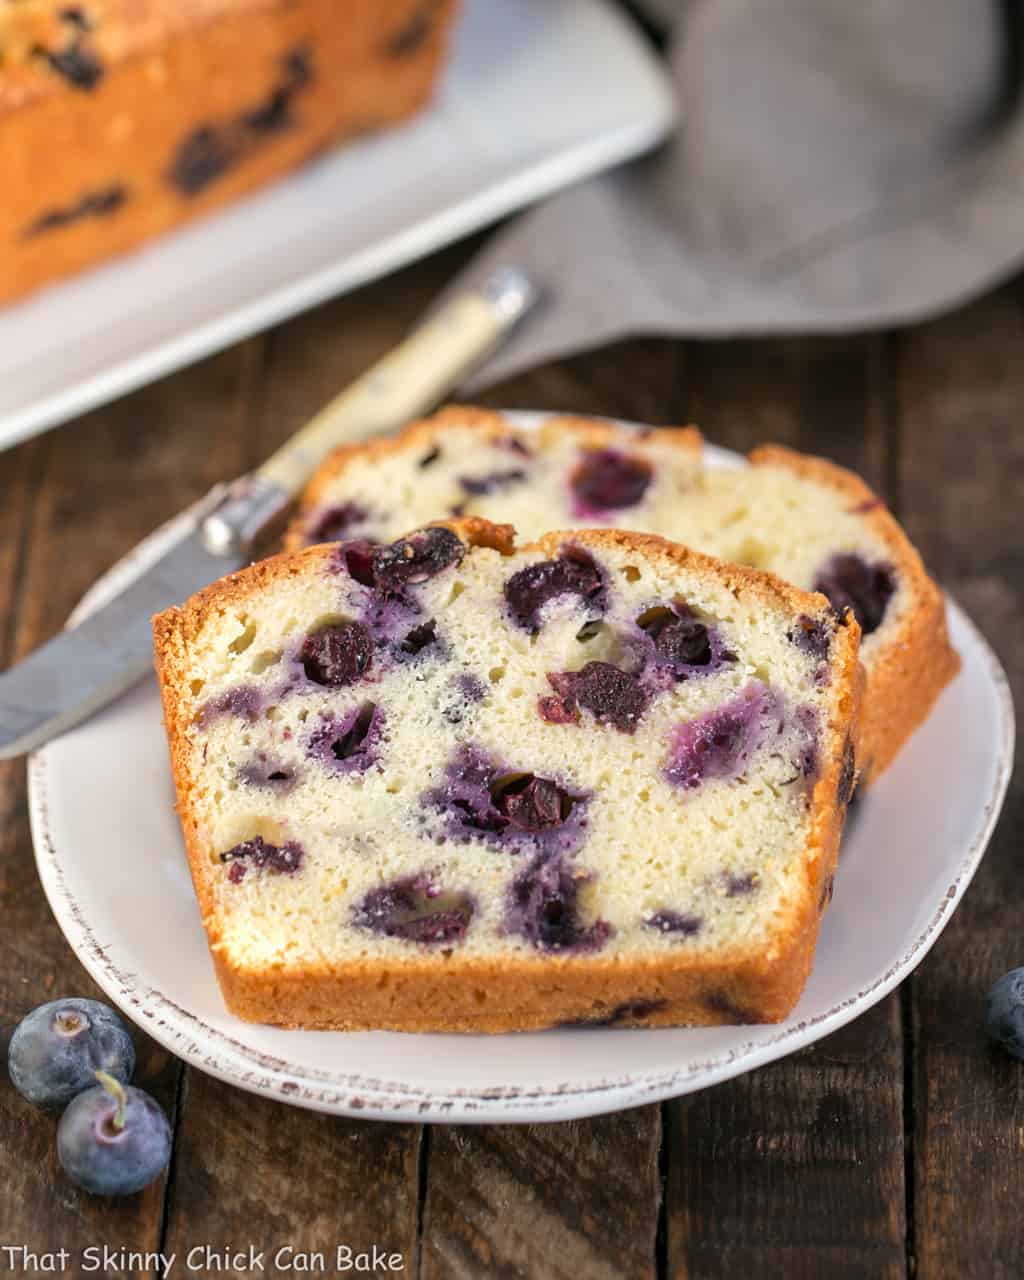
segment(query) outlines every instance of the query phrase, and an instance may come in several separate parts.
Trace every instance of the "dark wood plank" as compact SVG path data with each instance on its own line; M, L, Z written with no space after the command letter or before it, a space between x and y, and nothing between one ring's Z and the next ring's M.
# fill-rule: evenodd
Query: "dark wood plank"
M990 1280L1020 1276L1024 1252L1024 1068L986 1045L981 1026L986 990L1005 970L1024 963L1021 923L1020 831L1024 825L1024 781L1019 768L1001 821L977 878L947 929L912 980L915 1063L916 1248L918 1275L927 1280L979 1277ZM1002 658L1020 706L1024 688L1024 526L1020 515L1024 478L1024 432L1020 423L1024 401L1024 284L1020 281L972 307L904 336L901 353L902 511L909 530L933 569L973 617Z
M892 997L847 1028L797 1056L667 1107L667 1270L671 1276L704 1278L739 1274L748 1277L904 1277L905 1221L901 1018L898 997ZM892 359L883 338L693 344L684 372L694 419L712 442L744 451L769 440L827 456L854 468L885 494L892 435L888 382Z
M240 1248L261 1254L262 1269L255 1274L288 1277L322 1257L324 1275L343 1274L346 1257L356 1275L356 1254L372 1255L374 1246L390 1259L388 1274L415 1275L418 1213L417 1170L422 1127L348 1120L291 1109L190 1071L178 1134L164 1251L177 1253L183 1271L191 1249L208 1245L216 1257ZM218 1274L245 1275L256 1271L250 1260ZM196 1253L192 1260L205 1263L205 1255ZM337 1254L346 1246L352 1254ZM385 1274L379 1261L376 1274Z
M648 1108L593 1120L529 1127L438 1127L431 1130L428 1182L420 1269L423 1280L475 1280L479 1276L529 1277L533 1280L613 1280L654 1276L657 1211L659 1195L657 1108Z
M239 469L238 433L230 428L239 398L259 357L258 346L248 344L2 456L0 475L11 478L13 501L0 518L0 564L13 613L7 658L27 651L60 628L69 610L96 576L159 522L199 495L212 482ZM0 1157L6 1174L0 1182L0 1238L38 1251L106 1242L141 1251L157 1249L162 1231L164 1179L127 1200L105 1201L82 1194L59 1173L54 1150L55 1118L36 1112L17 1096L4 1075L0 1090ZM45 902L33 865L26 810L23 763L5 765L0 775L0 861L4 927L0 934L0 997L4 1050L14 1024L33 1006L63 994L99 995L61 936ZM138 1079L173 1114L181 1065L140 1035ZM21 503L22 536L11 524ZM19 551L13 564L7 538Z

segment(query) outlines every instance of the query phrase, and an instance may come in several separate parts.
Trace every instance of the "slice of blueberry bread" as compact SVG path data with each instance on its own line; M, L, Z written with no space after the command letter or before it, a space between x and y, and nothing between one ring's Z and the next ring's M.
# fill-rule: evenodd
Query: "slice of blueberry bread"
M291 1026L497 1032L565 1024L698 1024L780 1020L797 1000L810 968L854 771L851 740L858 697L858 624L768 574L724 565L650 535L611 531L555 533L515 551L510 528L466 518L375 547L358 539L283 554L230 576L155 619L156 653L182 824L204 923L227 1004L243 1018Z
M804 590L823 591L839 611L851 607L863 630L861 656L868 678L858 759L863 780L870 780L886 768L960 666L947 638L943 598L899 524L860 478L828 462L771 445L753 451L746 467L724 468L704 465L699 432L691 429L632 430L600 421L552 418L537 431L520 431L498 413L457 407L408 428L396 438L339 450L322 468L309 487L286 544L293 547L347 536L387 542L413 524L464 513L512 523L523 537L537 537L550 528L609 526L654 532L725 560L774 572Z

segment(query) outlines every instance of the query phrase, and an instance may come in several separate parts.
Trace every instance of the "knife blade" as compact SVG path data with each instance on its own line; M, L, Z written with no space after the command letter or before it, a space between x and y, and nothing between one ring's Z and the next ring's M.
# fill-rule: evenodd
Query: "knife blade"
M190 596L202 587L249 562L253 546L277 524L325 456L339 444L385 433L432 407L477 362L493 349L536 301L536 292L522 273L506 268L484 284L437 310L401 344L331 402L256 471L227 485L217 485L192 511L173 544L112 601L51 640L0 676L0 759L14 757L39 746L101 708L145 675L152 667L151 615Z

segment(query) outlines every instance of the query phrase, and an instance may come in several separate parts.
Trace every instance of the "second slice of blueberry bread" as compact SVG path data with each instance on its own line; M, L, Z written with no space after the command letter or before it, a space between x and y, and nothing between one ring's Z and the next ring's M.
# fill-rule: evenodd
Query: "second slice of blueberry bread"
M427 528L378 548L357 540L286 553L230 576L155 619L156 651L181 821L205 928L226 1002L241 1018L297 1027L502 1032L567 1024L656 1025L774 1021L786 1016L804 987L828 899L846 805L854 780L852 740L858 697L858 626L850 615L838 620L824 596L805 594L766 574L722 564L652 536L613 531L555 533L515 550L510 528L472 519Z
M411 425L396 437L340 449L312 480L288 539L289 546L353 535L388 542L410 526L460 513L514 524L522 537L536 537L552 528L613 526L653 532L724 560L773 572L802 589L825 592L837 610L852 608L863 631L861 655L868 679L857 764L865 782L881 774L925 717L960 664L947 636L943 598L899 524L859 477L827 461L771 445L753 451L746 466L727 468L706 465L699 433L691 428L638 431L605 421L555 417L529 432L491 411L462 406Z

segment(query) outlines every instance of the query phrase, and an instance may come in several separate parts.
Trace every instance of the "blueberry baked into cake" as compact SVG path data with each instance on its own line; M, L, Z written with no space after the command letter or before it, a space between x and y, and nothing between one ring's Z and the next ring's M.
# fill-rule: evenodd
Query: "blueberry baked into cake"
M720 563L652 536L611 530L555 532L515 550L512 529L471 518L428 527L376 548L360 538L288 552L229 576L155 619L156 653L182 824L202 915L226 1002L241 1017L290 1027L503 1032L560 1025L705 1024L779 1020L794 1006L810 969L854 772L852 740L860 682L857 622L768 574Z
M286 542L293 547L347 536L387 542L412 525L463 513L513 524L522 537L536 537L551 528L602 526L647 530L722 559L776 573L803 590L824 592L837 610L852 609L862 629L861 659L868 676L857 762L864 782L880 775L928 713L942 689L956 673L960 663L947 638L943 598L899 524L860 478L826 461L770 445L753 451L745 468L708 467L703 461L701 436L693 428L638 432L596 420L550 419L537 431L518 430L499 413L456 407L408 428L396 438L340 449L314 477Z
M0 302L134 246L201 213L206 213L295 167L339 138L399 122L426 103L441 67L459 0L126 0L89 0L73 5L56 0L0 0L0 168L5 182L0 208Z

